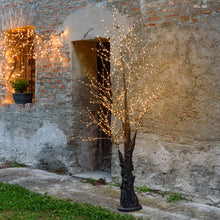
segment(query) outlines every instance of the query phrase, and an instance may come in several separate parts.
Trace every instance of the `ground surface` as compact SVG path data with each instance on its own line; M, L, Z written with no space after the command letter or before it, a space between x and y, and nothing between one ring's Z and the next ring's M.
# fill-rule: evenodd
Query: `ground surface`
M109 185L92 185L87 183L83 183L79 178L62 175L59 175L45 171L35 169L23 168L13 168L1 167L4 169L0 169L0 181L12 184L17 184L37 192L44 193L46 192L52 196L65 199L69 198L73 201L78 202L84 202L89 203L107 208L117 212L116 207L119 205L120 189L117 187ZM164 219L169 220L187 220L191 219L208 220L216 220L220 219L220 208L206 204L205 204L197 199L197 201L187 202L181 201L173 203L166 203L165 199L158 195L146 194L148 195L138 195L141 204L143 208L141 211L131 213L136 217L143 217L143 219L160 220Z

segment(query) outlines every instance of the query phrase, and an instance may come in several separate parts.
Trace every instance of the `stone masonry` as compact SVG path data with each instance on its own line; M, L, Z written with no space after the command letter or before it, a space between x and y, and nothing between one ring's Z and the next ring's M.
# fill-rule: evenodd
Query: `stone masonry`
M135 175L137 184L144 184L155 189L183 191L188 194L197 195L207 198L209 203L220 204L220 121L220 90L220 65L219 37L220 33L220 5L219 1L201 0L88 0L42 0L2 0L0 6L5 10L27 4L34 4L37 14L34 25L36 34L57 35L66 31L63 45L36 59L36 81L35 102L31 104L19 105L4 102L5 98L6 85L4 76L5 68L5 58L0 56L0 161L16 161L30 166L61 173L77 173L91 169L97 169L96 159L97 155L97 143L83 142L79 137L86 134L96 135L96 128L86 128L81 122L82 117L79 113L81 107L88 104L88 95L78 80L84 78L85 64L87 69L93 72L95 68L88 52L87 59L80 58L79 52L73 42L86 41L94 41L96 36L104 37L105 30L101 22L102 18L107 25L111 26L112 5L118 10L121 21L126 22L126 13L132 18L142 17L142 28L139 35L150 48L154 48L152 55L148 61L156 75L153 80L149 78L146 82L150 85L158 80L162 80L166 82L165 90L154 104L154 106L145 117L138 134L134 156ZM112 178L116 181L120 181L120 169L116 151L113 145L112 154ZM0 47L3 48L5 42L0 42Z

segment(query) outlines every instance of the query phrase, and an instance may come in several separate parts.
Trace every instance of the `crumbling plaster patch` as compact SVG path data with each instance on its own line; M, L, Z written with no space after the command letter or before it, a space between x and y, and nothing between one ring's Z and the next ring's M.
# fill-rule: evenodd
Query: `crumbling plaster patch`
M44 123L36 132L33 136L27 137L24 132L22 126L17 128L12 132L11 127L6 127L5 123L2 120L0 123L0 151L1 159L12 161L20 162L29 165L37 165L40 159L40 152L45 148L50 147L54 149L54 151L64 151L63 147L67 146L67 140L63 132L58 127L56 124ZM58 154L54 156L58 159L61 156ZM47 158L48 156L45 151L44 157ZM61 161L64 158L60 158Z

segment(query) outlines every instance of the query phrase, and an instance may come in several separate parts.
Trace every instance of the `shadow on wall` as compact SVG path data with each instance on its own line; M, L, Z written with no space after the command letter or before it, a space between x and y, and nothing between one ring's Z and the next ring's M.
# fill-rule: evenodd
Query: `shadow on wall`
M59 150L61 148L55 148L49 144L45 144L45 147L41 149L41 150L37 156L39 158L38 161L37 168L60 174L64 174L68 172L68 170L65 164L59 158L60 153Z

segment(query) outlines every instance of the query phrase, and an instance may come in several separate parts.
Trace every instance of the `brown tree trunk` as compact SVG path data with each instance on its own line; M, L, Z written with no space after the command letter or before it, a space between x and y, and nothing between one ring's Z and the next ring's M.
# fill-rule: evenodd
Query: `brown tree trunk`
M121 186L121 190L120 205L118 208L119 211L127 212L140 210L142 208L140 204L134 190L134 184L135 176L132 175L133 169L132 155L132 151L126 151L124 157L124 159L120 151L118 151L119 155L121 170L122 181Z

